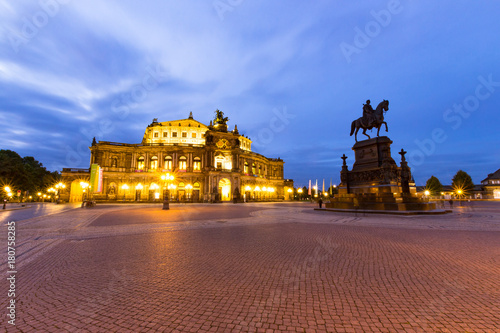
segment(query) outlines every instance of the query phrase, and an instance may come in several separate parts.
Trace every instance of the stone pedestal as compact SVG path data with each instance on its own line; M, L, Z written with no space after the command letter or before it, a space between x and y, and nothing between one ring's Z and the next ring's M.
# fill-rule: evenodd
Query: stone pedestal
M416 187L412 180L411 173L404 156L405 152L400 152L402 160L399 168L391 155L391 147L392 141L384 136L358 142L353 147L355 154L355 160L352 170L348 170L346 161L347 157L343 156L344 162L341 173L341 182L338 195L326 204L326 208L347 209L386 210L412 211L417 210L435 210L435 204L423 202L416 197Z

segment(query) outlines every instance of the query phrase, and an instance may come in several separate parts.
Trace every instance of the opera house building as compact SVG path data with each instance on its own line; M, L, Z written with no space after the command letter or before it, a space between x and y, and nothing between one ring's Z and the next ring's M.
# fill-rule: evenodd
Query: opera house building
M294 181L284 179L284 161L279 158L269 158L252 151L252 142L248 137L240 135L236 126L233 131L228 131L227 124L228 119L217 109L215 120L207 126L193 119L192 113L185 119L158 122L156 118L146 128L142 142L135 144L92 140L91 151L90 169L63 169L62 176L64 182L71 185L66 192L61 193L61 200L72 202L87 200L115 202L126 201L152 202L167 199L176 202L265 201L290 200Z

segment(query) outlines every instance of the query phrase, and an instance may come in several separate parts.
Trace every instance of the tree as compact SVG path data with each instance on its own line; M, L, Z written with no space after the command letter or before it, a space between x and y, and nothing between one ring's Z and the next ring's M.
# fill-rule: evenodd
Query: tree
M33 157L30 156L22 157L16 152L9 150L0 150L0 182L1 186L9 186L14 191L21 190L24 195L25 190L34 193L38 190L42 190L52 185L60 179L60 175L57 171L51 172L46 169L42 164ZM3 188L0 195L4 195Z
M441 183L437 177L433 176L432 176L427 180L426 185L426 190L429 190L432 196L433 195L440 195L443 189L443 187Z
M472 179L469 174L462 170L459 170L455 175L452 180L452 187L454 191L456 191L459 195L458 191L459 191L463 192L461 194L465 194L466 195L473 191L474 187L474 185L472 181Z

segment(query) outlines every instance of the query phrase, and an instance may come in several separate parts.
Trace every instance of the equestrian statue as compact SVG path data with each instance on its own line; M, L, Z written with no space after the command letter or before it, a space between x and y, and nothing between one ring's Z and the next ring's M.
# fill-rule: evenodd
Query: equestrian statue
M363 129L362 134L366 135L370 139L371 137L367 134L366 134L366 130L370 130L377 127L377 136L379 136L379 132L382 124L385 124L386 132L388 132L388 128L387 124L384 120L384 112L387 112L389 109L389 100L384 100L378 104L377 108L374 111L370 104L370 100L367 100L363 107L363 116L352 122L350 135L351 137L354 133L356 142L358 142L357 138L357 134L360 128Z

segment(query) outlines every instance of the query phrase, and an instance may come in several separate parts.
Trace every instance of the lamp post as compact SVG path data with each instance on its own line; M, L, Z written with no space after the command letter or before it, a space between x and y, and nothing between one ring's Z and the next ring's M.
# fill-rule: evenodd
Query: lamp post
M463 192L462 189L458 189L457 192L457 193L459 197L459 205L462 206L462 200L461 202Z
M59 182L59 183L55 185L56 191L56 196L57 200L56 203L59 204L60 202L59 192L67 186L61 182Z
M187 184L185 188L187 189L188 201L191 201L191 191L193 187L191 184Z
M6 193L6 194L9 198L10 200L10 198L12 195L12 194L11 190L9 186L5 186L4 189L4 190ZM3 208L4 209L6 209L6 205L7 199L4 199Z
M175 180L173 175L169 173L166 173L160 177L164 182L164 187L166 187L166 190L164 191L163 210L169 210L170 190L171 189L175 189L175 185L171 183Z
M135 186L136 194L136 200L139 201L140 201L141 191L143 189L143 185L140 183L139 183ZM138 194L139 192L139 196Z
M82 209L85 205L86 199L87 199L86 195L86 191L89 186L90 185L86 182L82 181L81 180L80 185L82 189Z
M126 183L121 186L121 187L123 191L123 200L125 203L126 197L126 192L129 188L129 187Z
M303 191L302 188L298 188L297 193L298 191L299 196L299 200L302 200L302 195Z

